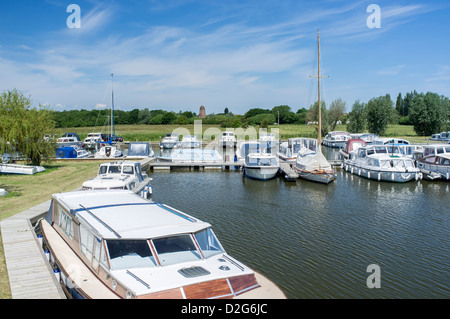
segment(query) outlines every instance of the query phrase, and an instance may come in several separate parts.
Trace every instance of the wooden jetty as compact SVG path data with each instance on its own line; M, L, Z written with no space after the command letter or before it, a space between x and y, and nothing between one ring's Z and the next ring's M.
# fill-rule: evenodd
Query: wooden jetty
M280 169L286 181L295 181L299 176L293 169L291 165L287 162L283 161L280 161Z
M6 265L10 284L11 294L13 299L64 299L66 298L45 256L41 245L33 228L32 224L45 215L49 208L50 204L50 200L45 202L4 220L0 223Z

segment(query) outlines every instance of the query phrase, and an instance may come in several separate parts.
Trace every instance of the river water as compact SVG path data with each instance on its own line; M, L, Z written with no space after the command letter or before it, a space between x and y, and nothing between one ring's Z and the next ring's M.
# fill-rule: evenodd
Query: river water
M212 224L214 231L228 253L269 278L279 286L289 298L450 298L449 247L450 182L417 181L406 183L395 183L372 181L356 176L337 168L337 179L333 184L325 185L302 180L287 183L281 176L269 181L259 181L246 178L237 170L223 171L155 171L149 173L153 178L153 200L167 204ZM335 158L336 152L325 147L324 152L330 160ZM370 264L378 267L380 276L374 281L374 274ZM367 282L369 277L371 283L380 283L379 288L369 288Z

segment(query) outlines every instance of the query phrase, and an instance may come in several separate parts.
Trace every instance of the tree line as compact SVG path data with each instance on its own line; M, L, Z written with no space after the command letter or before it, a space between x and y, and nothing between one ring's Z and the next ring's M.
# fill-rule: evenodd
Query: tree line
M346 115L345 110L346 106L344 101L337 99L331 102L328 109L323 100L321 104L322 128L322 136L335 129L340 122L347 124L347 131L355 133L369 132L384 135L388 124L402 124L413 125L415 132L420 136L425 136L444 131L450 131L450 102L448 98L433 92L421 93L414 91L403 96L399 94L394 105L389 94L371 99L366 103L355 101L350 112ZM0 93L0 153L19 151L25 155L34 165L39 165L42 158L52 159L54 152L54 146L44 140L43 136L55 128L84 127L101 126L109 124L111 116L110 110L84 110L56 111L44 106L32 107L31 99L16 90ZM319 104L316 102L307 109L303 107L295 112L287 105L276 106L271 109L253 108L242 115L235 115L226 108L223 113L206 115L202 120L204 124L211 124L231 128L254 126L265 127L275 124L302 124L309 123L317 127ZM195 112L185 111L176 112L161 110L151 110L145 108L128 111L114 110L115 124L143 124L150 125L177 124L181 125L192 124L198 117Z

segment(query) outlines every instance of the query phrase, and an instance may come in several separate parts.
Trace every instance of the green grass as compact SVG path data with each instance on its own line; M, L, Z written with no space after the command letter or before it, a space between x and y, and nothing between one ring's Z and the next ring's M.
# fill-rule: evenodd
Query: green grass
M194 128L194 124L182 125L170 124L172 125L116 125L116 135L122 137L127 141L158 141L168 133L171 133L177 130L179 135L199 133L200 127ZM275 129L279 129L280 137L283 139L294 137L318 137L314 125L305 125L283 124L279 126L275 125L269 127L269 131ZM413 131L413 126L403 125L389 125L384 136L387 137L399 137L407 139L413 142L424 142L430 137L420 137ZM57 131L62 134L65 132L75 132L83 139L91 132L97 132L102 131L97 128L86 127L80 128L61 128ZM201 134L203 134L203 140L209 140L210 133L227 130L219 125L213 125L201 124ZM337 131L346 131L346 125L339 125L334 129ZM260 127L253 127L257 132ZM251 128L243 130L248 132Z
M66 192L80 187L83 182L96 175L100 163L97 161L79 161L77 162L56 162L45 167L47 171L33 175L17 175L13 174L7 175L0 174L0 187L5 189L10 193L6 196L0 198L0 221L50 199L52 193ZM0 233L0 299L10 299L11 295L1 235Z

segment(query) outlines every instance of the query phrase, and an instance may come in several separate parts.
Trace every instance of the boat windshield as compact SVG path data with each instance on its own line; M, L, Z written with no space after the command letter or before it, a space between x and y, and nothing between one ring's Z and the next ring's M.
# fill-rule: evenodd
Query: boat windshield
M217 254L224 253L224 251L219 242L210 228L206 229L194 234L196 240L200 247L205 258L208 258Z
M405 152L403 148L399 148L398 146L388 146L387 149L389 154L400 154L405 155Z
M277 164L275 158L248 158L247 164L251 166L274 166Z
M106 240L111 264L111 270L126 269L148 267L156 267L157 265L148 244L148 240L112 240Z
M179 235L154 239L153 238L153 243L156 249L161 266L165 266L185 262L193 261L201 259L201 256L194 243L191 236L188 234L183 235Z
M391 164L389 160L382 160L380 163L380 167L383 168L391 168Z

